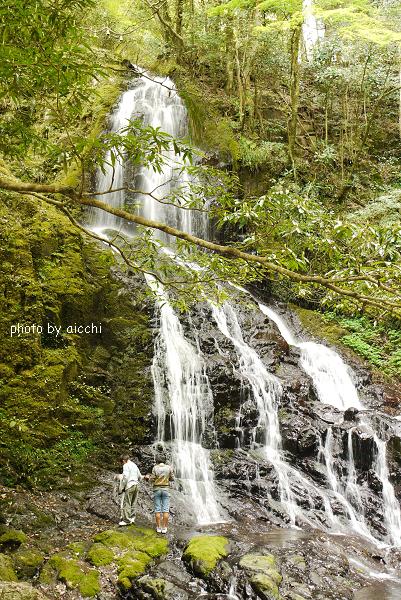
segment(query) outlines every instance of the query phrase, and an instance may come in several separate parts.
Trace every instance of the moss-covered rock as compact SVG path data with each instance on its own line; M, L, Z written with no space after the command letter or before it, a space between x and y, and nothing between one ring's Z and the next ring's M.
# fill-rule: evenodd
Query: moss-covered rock
M51 585L56 583L57 579L57 572L55 568L48 562L43 566L43 567L40 572L39 577L39 582L43 585Z
M276 569L277 564L274 555L269 554L265 555L251 554L247 554L241 558L239 563L241 568L250 571L261 572L265 572L271 569Z
M282 576L278 570L276 559L273 554L247 554L242 557L239 562L239 566L246 571L253 588L260 598L264 600L280 600L279 586L282 580Z
M56 554L51 557L49 564L56 570L58 579L64 583L70 588L73 589L77 588L83 597L94 597L100 590L99 573L93 569L88 569L86 565L74 559L70 559L60 554Z
M118 581L123 588L127 589L131 587L133 580L144 574L146 569L154 559L164 555L168 549L168 540L164 537L157 535L153 529L131 526L124 529L124 531L118 530L107 530L102 532L95 536L93 544L88 553L88 559L97 566L115 563L117 567L118 577Z
M280 600L281 597L279 591L278 586L272 579L269 574L257 573L250 578L251 585L255 591L262 600Z
M83 542L72 542L67 546L67 550L73 555L80 558L84 556L86 552L87 546L88 545Z
M136 290L127 291L109 269L115 260L111 254L91 243L86 242L66 218L52 207L41 206L36 201L16 194L0 192L0 261L2 265L0 327L5 334L0 338L0 437L2 441L2 459L0 463L0 477L9 487L17 484L48 487L65 483L70 473L87 475L86 463L96 455L103 464L113 461L112 445L117 456L129 435L134 435L138 443L146 443L151 434L149 408L153 393L150 369L152 357L152 335L144 305L136 306ZM75 324L82 325L102 323L102 334L69 334L66 327ZM19 324L26 328L20 335L10 335L11 329ZM54 334L54 326L62 329L59 335ZM83 487L89 482L81 480L78 486Z
M160 578L153 578L147 575L142 577L138 580L138 584L140 588L149 594L156 600L169 600L174 598L174 594L175 590L174 586L169 582L164 579Z
M107 565L113 562L114 557L114 553L111 549L100 543L96 543L92 545L87 554L88 559L93 565L98 566L102 566Z
M94 541L102 544L108 548L120 550L130 549L145 552L153 559L166 553L168 548L168 540L164 537L157 535L153 529L134 526L129 526L122 531L116 530L107 530L95 536Z
M45 596L39 591L34 588L29 584L20 582L16 583L0 581L0 598L7 600L47 600L47 596Z
M38 550L30 548L20 548L13 556L14 567L19 577L23 579L28 579L33 578L44 562L44 555Z
M18 580L17 576L13 568L11 558L4 554L0 554L0 580L14 582Z
M25 533L21 530L9 529L0 535L0 549L8 549L13 550L17 548L22 544L26 542L28 538Z
M194 572L202 577L207 577L216 566L219 560L227 556L229 543L228 539L222 536L198 536L191 539L185 548L182 559L188 564Z
M150 556L144 552L134 550L130 550L117 560L118 569L118 581L124 588L128 589L131 585L133 580L144 573L147 567L153 559Z

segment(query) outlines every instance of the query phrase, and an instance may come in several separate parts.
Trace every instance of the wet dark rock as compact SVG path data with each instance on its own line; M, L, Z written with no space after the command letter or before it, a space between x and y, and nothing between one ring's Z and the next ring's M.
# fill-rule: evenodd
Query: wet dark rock
M362 471L366 471L370 469L374 460L376 451L376 447L373 436L370 430L367 429L362 426L358 426L358 428L352 432L352 442L354 458L356 468Z
M344 421L354 422L356 421L358 416L359 410L355 408L348 408L344 413L343 417Z

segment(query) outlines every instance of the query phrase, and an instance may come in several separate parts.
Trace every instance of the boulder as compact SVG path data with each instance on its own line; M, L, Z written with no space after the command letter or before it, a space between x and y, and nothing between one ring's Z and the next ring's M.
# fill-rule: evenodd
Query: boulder
M30 548L21 548L13 555L14 567L19 577L23 579L30 579L34 577L44 562L44 554L38 550Z
M0 536L0 549L14 550L27 541L27 537L25 533L21 530L12 529L10 528L3 532Z
M279 586L282 581L282 576L277 568L276 558L271 554L246 554L240 560L239 565L246 573L250 581L252 587L259 597L265 600L280 600Z
M9 556L4 554L0 554L0 580L15 582L18 580L17 576L13 568L12 562Z
M194 537L190 540L185 549L182 558L191 568L193 572L201 577L207 577L216 566L220 559L225 558L228 554L228 539L222 536L203 535Z
M17 582L10 582L0 581L0 598L3 600L48 600L47 596L45 596L39 591L34 588L30 585L26 583Z

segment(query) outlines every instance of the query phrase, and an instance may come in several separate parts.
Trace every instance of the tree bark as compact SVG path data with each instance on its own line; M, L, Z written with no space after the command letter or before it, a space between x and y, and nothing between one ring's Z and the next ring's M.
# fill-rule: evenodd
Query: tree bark
M295 180L297 176L296 172L295 149L297 133L298 112L299 106L300 80L300 44L302 29L302 25L297 25L295 29L293 29L291 37L291 45L290 49L291 57L290 88L290 117L288 121L288 145L289 153Z
M58 207L63 212L68 211L68 206L59 201L45 196L44 194L61 194L81 205L94 207L136 224L162 231L172 236L213 252L228 259L238 259L250 264L258 264L268 272L277 274L299 282L317 284L333 291L338 294L383 310L401 311L401 297L399 291L391 288L381 282L378 274L376 279L372 274L366 275L359 275L340 278L298 273L280 265L272 262L266 257L248 253L232 246L226 246L206 240L170 226L165 223L154 221L118 208L113 207L89 195L79 196L69 187L54 185L27 183L0 177L0 188L33 196ZM383 298L372 295L368 296L351 289L339 287L357 281L369 281L381 289L393 295L393 299Z

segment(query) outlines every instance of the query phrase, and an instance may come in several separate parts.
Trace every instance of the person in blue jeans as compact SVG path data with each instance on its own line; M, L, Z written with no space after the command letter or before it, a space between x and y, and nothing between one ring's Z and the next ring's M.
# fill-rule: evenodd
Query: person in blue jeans
M156 532L166 534L167 530L169 515L169 506L170 502L169 489L170 481L174 480L174 474L172 466L165 463L165 456L158 456L157 463L153 468L151 474L146 477L153 482L153 493L156 527Z

